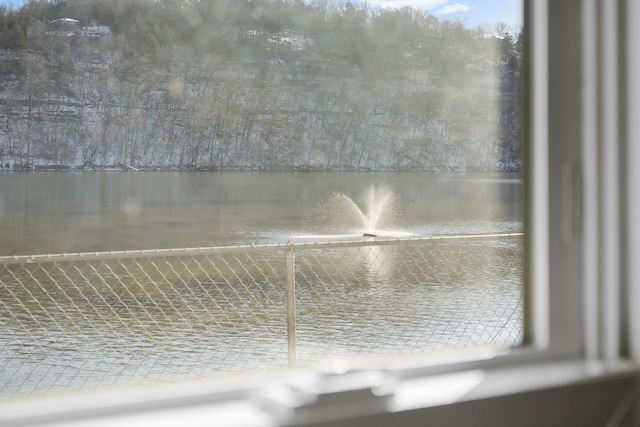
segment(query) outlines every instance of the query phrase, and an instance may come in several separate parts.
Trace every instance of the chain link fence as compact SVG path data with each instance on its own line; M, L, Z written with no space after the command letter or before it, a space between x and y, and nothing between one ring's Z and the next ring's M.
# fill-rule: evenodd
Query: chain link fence
M82 254L0 257L0 400L161 382L182 381L222 375L299 367L319 367L327 361L403 356L433 351L489 346L510 347L522 344L524 324L523 292L523 241L521 233L415 239L226 247Z

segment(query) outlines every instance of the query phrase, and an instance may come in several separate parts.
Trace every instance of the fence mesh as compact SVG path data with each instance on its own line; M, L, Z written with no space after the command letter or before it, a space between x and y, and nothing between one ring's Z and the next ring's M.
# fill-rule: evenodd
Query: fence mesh
M334 358L364 359L479 346L518 346L523 340L523 250L521 234L430 239L276 245L91 254L0 257L0 399L91 390L127 385L186 380L238 373L286 368L292 360L289 342L295 342L295 365L312 368ZM287 291L287 252L295 257L294 276L289 282L295 284L295 335L288 334L287 297L294 298L294 294Z

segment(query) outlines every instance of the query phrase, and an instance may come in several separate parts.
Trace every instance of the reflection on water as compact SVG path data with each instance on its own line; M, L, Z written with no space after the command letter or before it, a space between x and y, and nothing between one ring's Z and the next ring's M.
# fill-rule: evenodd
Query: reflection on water
M7 264L0 267L0 381L2 398L28 394L48 394L60 390L82 390L161 381L174 381L269 369L285 369L287 364L285 261L282 251L214 258L171 257L141 262L51 263L41 270L37 264ZM397 191L407 228L401 232L413 236L521 231L520 182L512 178L387 174L62 174L2 174L0 213L2 250L7 254L269 243L293 241L363 239L336 224L335 235L312 235L309 229L310 213L327 193L340 191L356 199L374 184L383 183ZM327 360L397 356L437 350L494 345L520 345L523 327L522 240L511 239L448 244L431 243L315 249L311 246L296 251L296 289L298 364L304 367L317 367Z

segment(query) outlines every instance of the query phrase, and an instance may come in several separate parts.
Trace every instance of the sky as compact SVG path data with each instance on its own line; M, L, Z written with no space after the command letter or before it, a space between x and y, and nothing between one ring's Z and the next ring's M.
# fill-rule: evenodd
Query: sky
M498 22L503 22L510 26L522 26L523 16L523 0L366 0L367 5L392 8L398 8L409 6L418 9L422 9L440 18L460 20L468 26L487 25L491 27ZM350 0L356 3L362 3L364 0Z
M510 26L522 26L522 4L524 0L366 0L367 4L374 7L401 8L407 6L425 10L440 18L461 20L466 26L473 27L480 25L487 25L490 29L496 22L503 22ZM0 5L21 5L24 0L0 0ZM355 3L361 3L365 0L350 0Z

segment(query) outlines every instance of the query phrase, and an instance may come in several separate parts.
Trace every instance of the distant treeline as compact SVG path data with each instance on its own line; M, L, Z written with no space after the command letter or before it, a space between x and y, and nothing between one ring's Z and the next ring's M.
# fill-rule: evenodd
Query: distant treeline
M518 170L520 166L520 125L522 42L521 29L498 24L491 28L466 28L462 22L441 20L423 11L408 8L392 10L321 0L122 0L31 0L19 8L0 7L0 164L4 168L82 168L115 167L195 169L454 170ZM66 17L73 19L63 31L50 22ZM88 32L89 28L108 28L108 32Z

